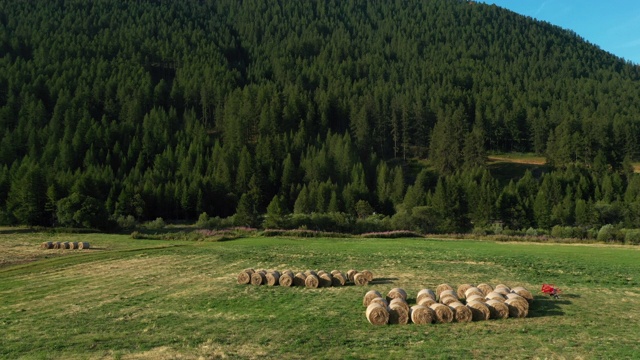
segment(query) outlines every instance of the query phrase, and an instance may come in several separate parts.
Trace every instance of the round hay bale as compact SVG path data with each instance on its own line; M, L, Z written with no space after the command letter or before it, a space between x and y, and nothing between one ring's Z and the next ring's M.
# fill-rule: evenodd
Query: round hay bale
M363 306L366 307L372 302L370 301L376 298L382 298L382 295L376 290L369 290L365 295L363 299Z
M495 291L493 291L485 296L485 300L494 300L498 301L503 302L506 300L506 297L503 295Z
M318 276L319 282L319 287L331 287L333 283L333 277L330 273L324 272Z
M307 275L301 272L297 272L294 277L293 282L295 286L305 287L306 286L305 282Z
M360 271L365 277L367 280L367 282L371 282L373 279L373 273L371 271L367 270Z
M290 271L286 271L288 272L285 272L279 277L278 284L281 286L289 287L293 285L293 282L294 276Z
M379 298L375 298L371 299L369 306L370 305L373 303L376 303L387 308L389 304L388 303L385 298L380 297Z
M327 272L323 270L319 270L318 272L317 270L317 275L319 278L322 274L326 274Z
M470 284L462 284L458 286L456 294L459 300L460 299L465 299L466 297L465 293L467 289L468 289L474 286Z
M61 243L59 242L53 242L53 244L52 248L55 249L60 249Z
M484 302L485 302L485 300L484 296L475 294L468 297L467 296L466 302L468 303L473 301Z
M473 315L470 309L460 302L454 302L447 305L453 310L454 314L454 321L460 323L467 322L471 322Z
M395 303L392 301L389 306L389 324L395 324L404 325L408 324L410 315L410 309L405 301L406 307L401 304L397 302ZM402 302L404 300L398 299L393 300L398 300Z
M251 284L254 285L258 286L266 283L267 279L265 274L261 272L256 272L251 275Z
M354 276L353 281L355 284L356 285L360 286L364 286L368 284L368 281L365 275L361 273L356 273Z
M53 242L42 242L40 246L43 249L52 249L53 247Z
M270 271L265 275L266 277L266 284L269 286L273 286L278 285L280 276L280 273L277 271Z
M509 311L509 317L516 318L525 318L528 314L529 305L527 301L523 299L514 298L510 298L505 301L505 303L508 307Z
M465 292L465 298L468 298L473 295L478 295L483 297L485 296L484 294L479 288L475 287L469 287Z
M390 315L388 310L386 306L383 306L377 303L372 303L367 307L366 312L366 317L369 322L374 325L385 325L389 323L389 319Z
M400 298L406 301L407 297L407 294L405 290L401 288L392 288L388 293L386 297L388 301L392 301L391 300L396 298Z
M453 320L454 314L452 309L448 306L438 303L433 303L430 307L434 312L436 316L434 321L437 323L451 323Z
M357 270L351 269L347 271L347 276L349 281L353 283L355 282L354 279L355 275L358 273Z
M312 270L308 270L304 272L306 274L304 275L310 276L308 275L313 275L317 277L318 276L317 272L316 272Z
M515 287L511 289L512 293L515 293L519 295L525 299L530 304L532 303L534 299L532 294L530 291L523 287L519 286L520 287Z
M410 310L410 307L406 301L404 299L400 298L393 298L389 303L390 308L393 305L399 306L403 306L406 310L408 314Z
M347 277L342 273L338 271L338 272L332 274L333 276L333 286L342 286L346 285L347 279Z
M442 304L446 305L450 305L450 304L455 302L459 302L459 299L456 297L448 295L446 296L441 297L439 302Z
M509 293L511 292L511 288L503 284L499 284L495 286L494 291L496 291L500 289L506 289L507 293Z
M485 303L477 301L472 301L468 302L466 306L471 310L472 314L472 320L477 321L490 320L490 311L488 307Z
M516 293L510 293L506 295L507 300L508 299L518 299L527 301L522 296Z
M438 303L430 297L426 296L428 297L424 297L417 301L417 304L420 305L424 306L429 307L433 304Z
M316 275L312 274L310 274L306 276L305 281L305 287L310 288L318 288L320 283L319 279Z
M432 299L435 303L436 298L436 294L430 289L421 289L418 293L416 298L416 302L419 303L421 299L425 298L423 297L428 297Z
M414 305L411 309L410 313L411 321L415 324L431 324L436 320L436 315L434 311L430 307L422 305Z
M436 288L436 294L437 298L440 298L440 295L442 291L447 290L453 290L453 287L450 285L446 283L445 283L438 285Z
M439 296L442 298L448 296L454 297L454 298L458 299L456 291L452 290L445 290L441 292Z
M336 269L335 269L330 272L330 274L335 276L336 273L340 273L340 271Z
M251 279L252 273L251 273L246 270L244 270L240 272L237 277L237 283L242 285L251 283Z
M70 249L70 243L68 242L62 242L60 248L63 249Z
M494 289L491 285L484 283L481 283L476 286L482 293L484 297L485 296L494 290Z
M79 247L79 243L77 242L69 242L70 249L78 249Z
M88 242L79 242L78 245L78 249L90 249L90 243Z
M295 274L290 270L285 270L279 275L283 276L282 275L286 274L290 276L290 277L294 277Z
M496 300L491 299L486 302L486 304L490 311L490 319L504 319L509 317L509 310L508 305L503 302Z

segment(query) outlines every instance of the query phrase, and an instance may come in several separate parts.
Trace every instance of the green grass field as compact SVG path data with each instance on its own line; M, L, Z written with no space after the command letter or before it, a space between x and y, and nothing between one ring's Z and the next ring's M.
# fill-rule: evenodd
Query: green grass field
M421 239L312 239L248 238L222 242L195 242L134 240L125 235L51 235L40 233L16 233L10 230L0 233L0 359L251 359L504 358L593 359L638 357L640 324L640 247L588 245L557 245ZM361 297L373 288L385 294L393 287L402 287L408 292L411 304L420 288L433 288L442 282L503 284L528 287L536 296L528 318L452 324L371 326L366 319ZM238 285L235 280L239 271L247 267L298 271L370 269L377 279L366 287L351 286L315 289ZM40 241L90 241L91 250L40 250ZM565 291L560 301L548 298L538 291L543 282L554 283Z

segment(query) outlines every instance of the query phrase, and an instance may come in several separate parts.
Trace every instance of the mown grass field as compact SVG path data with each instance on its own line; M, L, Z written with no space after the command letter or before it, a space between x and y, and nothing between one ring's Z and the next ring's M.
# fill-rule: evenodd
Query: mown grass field
M248 238L222 242L186 242L135 240L123 235L56 235L0 232L0 359L302 359L525 358L570 359L637 358L640 323L640 247L588 245L557 245L422 239L318 239ZM361 297L373 288L385 294L393 287L404 287L412 302L420 288L433 288L444 281L456 286L466 282L527 286L536 296L528 318L431 325L371 326L366 319ZM236 274L246 267L299 270L370 269L377 279L367 287L350 286L316 289L237 285ZM45 241L90 241L91 250L39 250L38 243ZM551 299L538 292L542 282L553 282L565 292L560 300Z

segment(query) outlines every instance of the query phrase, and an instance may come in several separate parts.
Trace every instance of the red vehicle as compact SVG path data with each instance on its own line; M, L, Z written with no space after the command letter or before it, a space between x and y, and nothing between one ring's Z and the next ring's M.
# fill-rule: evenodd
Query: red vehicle
M561 291L560 289L555 287L555 285L551 284L543 284L542 287L541 291L544 293L554 297L555 299L559 299L559 293L561 293Z

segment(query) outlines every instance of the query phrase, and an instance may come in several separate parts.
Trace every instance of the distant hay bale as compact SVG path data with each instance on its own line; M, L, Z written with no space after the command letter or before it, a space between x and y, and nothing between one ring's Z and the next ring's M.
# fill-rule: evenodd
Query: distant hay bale
M445 290L453 290L453 287L450 285L446 283L445 283L438 285L436 288L436 294L437 298L440 298L440 293Z
M265 275L266 277L266 284L269 286L273 286L278 285L280 276L280 273L277 271L270 271Z
M367 282L369 282L373 281L373 273L369 270L364 270L360 272L365 276L365 277L367 280Z
M307 275L301 272L297 272L294 277L293 282L295 286L305 287L306 286L305 282Z
M330 275L335 275L336 273L340 273L340 271L336 269L332 270L330 273L332 274Z
M434 312L436 316L434 321L437 323L451 323L453 320L454 314L452 309L448 306L439 303L435 303L429 306Z
M347 279L347 277L341 272L338 271L334 273L332 271L333 279L333 286L342 286L346 285Z
M361 273L356 273L354 276L353 281L355 284L356 285L360 286L364 286L368 284L368 281L365 275Z
M505 295L509 293L511 293L511 289L507 286L503 284L499 284L494 288L494 292L497 292L503 295Z
M441 297L439 302L442 304L446 305L450 305L450 304L455 302L459 302L459 299L456 297L449 295L445 296L443 296Z
M414 305L411 309L410 313L411 321L415 324L431 324L435 322L436 316L435 312L430 307L421 305Z
M492 299L487 301L486 304L490 311L490 319L504 319L509 317L509 310L508 305L501 301Z
M323 274L327 274L327 272L323 270L318 270L317 272L317 276L319 277Z
M460 299L465 299L466 297L465 293L467 289L468 289L474 286L470 284L462 284L458 286L456 294L459 300Z
M395 324L404 325L408 324L410 315L410 309L404 300L398 298L393 300L389 306L389 317L388 324ZM404 302L405 306L398 302L393 302L396 301Z
M473 295L478 295L483 297L486 295L478 288L473 286L465 290L465 294L464 298L468 298Z
M417 305L421 305L424 306L429 307L433 304L438 303L430 297L426 296L417 301Z
M69 242L62 242L60 245L60 249L69 249L70 247Z
M317 272L316 272L312 270L307 270L303 273L308 276L311 275L313 275L317 277L318 276Z
M265 274L261 272L256 272L251 275L251 284L254 285L258 286L266 283L267 279Z
M383 306L377 303L372 303L367 307L366 312L366 317L369 322L374 325L385 325L389 323L389 319L390 315L388 310L386 306Z
M320 283L319 279L316 275L312 274L310 274L306 276L305 281L305 287L310 288L318 288Z
M454 314L454 321L459 323L466 322L471 322L473 315L470 309L460 302L454 302L447 305L453 310Z
M405 300L401 298L394 298L389 302L389 306L395 305L398 306L402 306L406 309L407 313L410 311L410 307L406 301L407 300Z
M250 284L251 282L252 273L247 270L244 270L240 272L237 277L237 283L242 285L246 284Z
M527 301L526 300L526 299L522 297L522 296L516 293L508 293L510 294L506 294L506 298L509 299L519 299Z
M295 274L290 270L285 270L281 272L281 276L286 274L287 275L291 276L289 277L294 277Z
M494 300L498 301L503 302L506 300L506 297L500 293L493 291L485 296L485 300Z
M319 287L331 287L333 283L333 277L330 273L324 272L318 276L319 283Z
M388 293L386 297L388 301L392 301L391 300L396 298L400 298L406 301L407 297L407 294L405 290L401 288L392 288Z
M534 299L532 294L530 291L523 287L519 286L520 287L515 287L511 289L512 293L515 293L519 295L525 299L530 304L532 303Z
M495 289L490 285L485 283L481 283L476 286L483 294L484 297Z
M422 298L428 297L432 299L435 303L436 298L436 294L430 289L421 289L418 293L416 298L416 302L419 303Z
M376 298L382 298L382 295L376 290L369 290L365 295L363 299L363 306L366 307L372 302L370 301Z
M440 293L439 297L442 298L446 296L450 296L455 298L458 299L457 294L457 292L453 290L445 290Z
M53 242L42 242L40 246L43 249L52 249L53 247Z
M61 243L59 242L53 242L53 244L52 248L55 249L60 249Z
M523 318L527 317L529 308L529 304L525 299L521 298L520 299L516 298L510 298L505 301L505 303L508 307L509 311L509 317L516 318Z
M375 298L371 299L369 306L370 305L373 303L376 303L380 305L386 307L384 308L388 307L389 304L388 304L387 300L381 297L377 298Z
M469 301L466 306L471 310L472 314L472 320L477 321L490 320L490 311L488 307L485 303L477 301Z
M484 296L475 294L470 296L469 295L466 299L467 304L469 302L476 301L481 302L485 302L485 300Z
M78 249L79 247L79 243L77 242L69 242L69 248L72 249Z
M278 283L280 286L289 287L293 285L294 276L291 271L287 271L282 273L279 278Z
M88 242L79 242L78 245L78 249L89 249L90 247L90 243Z
M355 282L354 279L355 275L359 272L358 271L354 269L351 269L347 271L347 276L349 281L353 283Z

